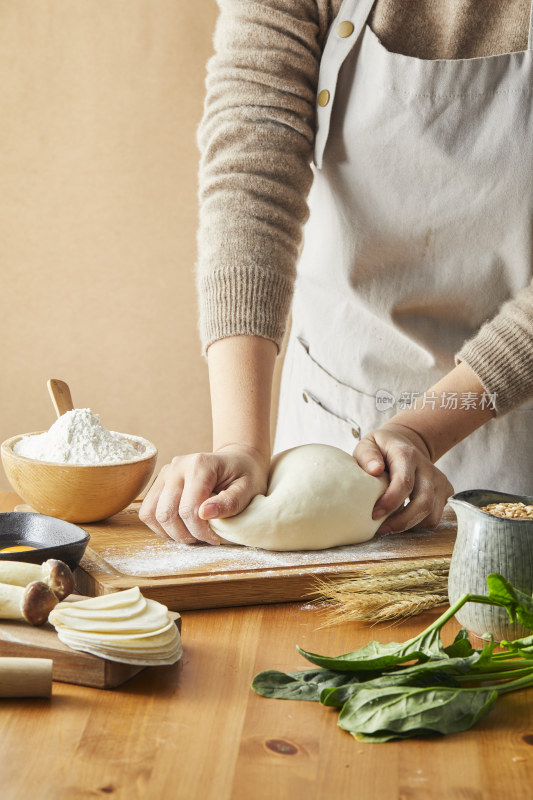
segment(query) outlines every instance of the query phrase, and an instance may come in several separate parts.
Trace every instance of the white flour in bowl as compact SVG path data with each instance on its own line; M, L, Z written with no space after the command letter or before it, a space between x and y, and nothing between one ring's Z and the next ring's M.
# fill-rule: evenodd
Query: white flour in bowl
M68 411L56 420L47 432L30 436L23 436L14 446L14 453L32 459L56 463L78 465L104 465L142 459L153 454L156 450L151 443L141 437L131 436L108 430L102 426L99 415L87 408Z

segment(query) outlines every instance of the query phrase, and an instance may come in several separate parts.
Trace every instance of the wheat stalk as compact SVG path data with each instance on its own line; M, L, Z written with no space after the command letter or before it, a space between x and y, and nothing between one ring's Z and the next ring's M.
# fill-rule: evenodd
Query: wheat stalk
M353 567L346 575L351 578L360 577L370 577L378 575L392 575L421 569L434 570L440 570L449 571L450 557L439 557L437 558L411 560L396 560L376 563L368 562L363 565Z
M400 561L384 564L369 564L355 569L338 581L316 579L313 595L318 596L320 605L330 604L326 624L333 624L345 621L381 621L398 619L416 615L428 609L448 603L447 584L450 558L418 560L415 567L412 561Z
M322 590L332 594L337 593L342 585L342 594L349 591L358 592L414 591L412 590L438 591L447 579L447 572L441 571L416 570L391 576L360 578L350 578L342 581L342 583L333 584L327 581L319 582Z

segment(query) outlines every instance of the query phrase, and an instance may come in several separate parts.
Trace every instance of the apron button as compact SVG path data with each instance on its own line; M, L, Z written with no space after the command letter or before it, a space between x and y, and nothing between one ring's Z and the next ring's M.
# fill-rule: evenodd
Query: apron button
M304 392L303 391L302 396L303 400L307 403L309 402L307 394Z
M352 426L351 432L354 438L359 439L361 435L361 433L360 429L353 427Z
M339 37L343 38L347 38L353 33L354 29L354 25L350 21L346 20L341 22L337 25L336 32Z
M328 90L325 89L319 92L317 100L318 101L318 105L322 107L326 106L329 102L330 98L330 94Z

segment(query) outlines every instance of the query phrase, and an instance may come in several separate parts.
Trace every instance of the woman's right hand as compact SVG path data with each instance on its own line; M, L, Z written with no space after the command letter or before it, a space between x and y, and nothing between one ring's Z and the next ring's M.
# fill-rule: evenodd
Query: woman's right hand
M199 453L176 457L162 469L145 497L139 512L140 519L155 532L164 533L177 542L191 544L199 541L215 545L221 541L210 527L207 520L234 516L244 509L255 495L266 493L270 460L253 447L242 444L229 444L212 453Z

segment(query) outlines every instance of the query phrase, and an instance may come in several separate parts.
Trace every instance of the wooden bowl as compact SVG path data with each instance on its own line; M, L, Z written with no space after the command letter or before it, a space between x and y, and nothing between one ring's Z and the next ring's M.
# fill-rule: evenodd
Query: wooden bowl
M155 467L157 452L150 443L137 437L130 437L150 444L150 454L137 460L107 465L87 466L53 463L28 458L15 453L13 447L25 435L36 435L40 432L14 436L2 443L0 450L2 462L8 480L16 493L37 512L71 522L84 523L102 520L124 509L135 499L147 484Z

